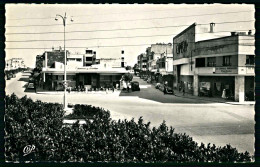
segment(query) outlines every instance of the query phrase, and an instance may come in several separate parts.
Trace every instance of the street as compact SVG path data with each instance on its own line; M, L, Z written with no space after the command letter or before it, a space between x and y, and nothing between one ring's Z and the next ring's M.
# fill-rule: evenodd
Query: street
M112 119L137 119L142 116L145 121L150 121L152 126L158 126L165 120L167 125L174 127L176 132L185 133L191 136L198 143L202 142L205 144L210 143L219 146L223 146L229 143L240 151L248 151L252 154L254 154L254 105L235 105L192 99L170 95L163 95L163 92L159 91L149 84L146 83L137 78L133 79L140 81L141 92L133 92L128 95L119 91L112 92L111 90L107 95L105 92L93 94L93 93L88 94L81 92L68 94L68 102L71 103L88 104L104 108L110 111ZM41 100L47 102L55 102L62 103L63 97L63 93L37 94L32 90L27 90L26 85L28 81L29 73L18 73L16 77L6 81L6 94L14 93L19 97L26 95L34 100Z

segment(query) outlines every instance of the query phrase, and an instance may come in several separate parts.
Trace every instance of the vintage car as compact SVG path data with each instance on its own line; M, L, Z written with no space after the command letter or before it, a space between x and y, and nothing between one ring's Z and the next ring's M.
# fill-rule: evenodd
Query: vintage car
M6 77L7 80L9 80L14 77L12 75L14 74L7 74Z
M132 81L131 83L131 87L132 91L140 91L139 82L135 81Z

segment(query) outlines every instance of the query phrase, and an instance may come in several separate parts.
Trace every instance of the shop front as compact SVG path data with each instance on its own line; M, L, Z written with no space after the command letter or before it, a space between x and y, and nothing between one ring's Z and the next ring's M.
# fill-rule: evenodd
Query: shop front
M47 73L46 76L46 82L42 85L44 90L56 91L60 91L64 90L64 75L59 74ZM67 77L67 83L68 87L70 87L75 88L76 86L76 74L68 74Z
M227 98L234 99L235 85L235 77L233 76L199 76L199 95L201 96L218 97L223 98Z
M245 76L245 101L255 101L255 96L254 92L256 91L254 91L255 85L254 87L255 81L255 77L253 76Z
M193 76L187 75L180 75L179 79L179 83L177 85L179 91L183 91L183 89L185 93L188 93L193 94Z

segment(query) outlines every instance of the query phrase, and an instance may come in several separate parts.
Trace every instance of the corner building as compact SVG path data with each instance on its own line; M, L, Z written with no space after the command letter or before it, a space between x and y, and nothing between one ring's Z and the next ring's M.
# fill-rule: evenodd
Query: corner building
M226 97L239 102L247 101L254 101L254 88L255 66L255 39L254 35L251 35L251 30L247 33L243 32L231 32L230 35L219 38L214 32L212 28L210 32L203 33L199 33L201 27L196 26L196 23L194 23L173 38L173 72L174 78L173 87L178 90L183 89L187 93L197 96L210 96L222 98L224 88Z
M255 48L254 43L254 36L243 33L232 33L232 35L230 36L214 39L196 42L194 51L195 57L194 84L194 95L200 95L200 92L204 89L208 89L213 97L221 97L223 94L223 90L225 89L227 97L230 97L236 101L242 102L246 100L254 101L254 96L255 56L254 52Z

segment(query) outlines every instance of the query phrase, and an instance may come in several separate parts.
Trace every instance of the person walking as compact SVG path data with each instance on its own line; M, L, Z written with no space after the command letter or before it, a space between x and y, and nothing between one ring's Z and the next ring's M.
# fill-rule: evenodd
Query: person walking
M166 91L168 82L166 81L165 80L164 87L164 94L168 93L167 92L167 89Z
M222 96L222 98L226 99L226 89L223 89Z
M185 94L185 87L184 85L182 89L183 93L183 97Z

